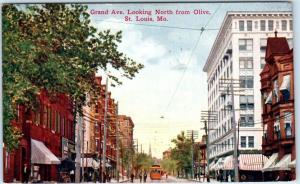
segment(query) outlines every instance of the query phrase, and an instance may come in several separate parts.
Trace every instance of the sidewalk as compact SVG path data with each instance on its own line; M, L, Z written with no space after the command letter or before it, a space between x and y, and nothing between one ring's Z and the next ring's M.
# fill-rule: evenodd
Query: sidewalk
M203 178L201 178L200 182L199 179L188 179L191 181L202 183L220 183L220 182L214 179L210 178L210 182L207 182L207 181L206 177L203 182Z

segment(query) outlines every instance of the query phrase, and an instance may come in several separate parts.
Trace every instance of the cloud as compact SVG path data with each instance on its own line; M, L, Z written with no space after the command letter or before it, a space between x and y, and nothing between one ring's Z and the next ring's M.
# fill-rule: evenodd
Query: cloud
M193 53L190 51L181 51L165 59L168 63L170 66L172 70L183 70L187 68L188 67L193 67L197 62L196 56L194 52L192 56L191 54Z
M112 33L116 33L118 31L122 30L122 41L119 46L120 51L124 52L127 56L137 61L137 62L153 64L158 64L161 59L167 52L167 48L158 41L151 37L146 37L137 25L127 24L119 19L114 18L110 18L100 22L94 20L92 21L93 25L99 29L97 30L105 30L110 29Z

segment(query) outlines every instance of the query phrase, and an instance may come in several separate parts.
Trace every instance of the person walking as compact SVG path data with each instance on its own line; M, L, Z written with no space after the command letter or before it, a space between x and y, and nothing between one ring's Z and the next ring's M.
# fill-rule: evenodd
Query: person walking
M147 172L145 170L144 175L144 181L146 184L147 176Z
M130 177L131 179L131 183L133 183L134 178L134 174L132 172Z
M26 163L24 164L23 173L24 183L28 183L29 182L30 170Z
M140 183L142 183L143 175L142 174L142 170L139 174Z

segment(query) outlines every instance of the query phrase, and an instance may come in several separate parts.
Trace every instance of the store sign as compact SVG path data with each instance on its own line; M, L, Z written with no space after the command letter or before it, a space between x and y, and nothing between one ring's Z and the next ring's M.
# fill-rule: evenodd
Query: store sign
M68 147L69 143L68 145L68 139L67 139L63 137L62 138L62 159L64 159L68 157Z

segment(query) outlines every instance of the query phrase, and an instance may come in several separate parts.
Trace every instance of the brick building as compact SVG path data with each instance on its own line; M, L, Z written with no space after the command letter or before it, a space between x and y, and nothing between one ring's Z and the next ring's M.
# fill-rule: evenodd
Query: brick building
M267 41L266 58L265 56L266 64L260 75L261 79L262 107L263 130L264 134L262 140L262 153L270 158L263 168L264 176L265 180L295 180L295 165L296 161L295 144L295 134L294 101L294 81L293 58L293 50L290 49L286 38L282 37L277 37L277 32L275 32L275 37L269 37Z
M72 154L74 151L74 122L71 102L66 95L60 94L57 95L53 98L43 89L38 96L40 102L39 107L35 112L31 111L26 111L24 107L18 104L17 111L17 119L12 121L12 125L18 128L22 132L23 136L20 141L19 148L9 153L4 150L3 161L4 159L4 182L24 181L23 171L25 162L31 169L31 177L33 180L52 181L58 181L59 177L58 165L62 162L59 161L67 158L71 158Z

